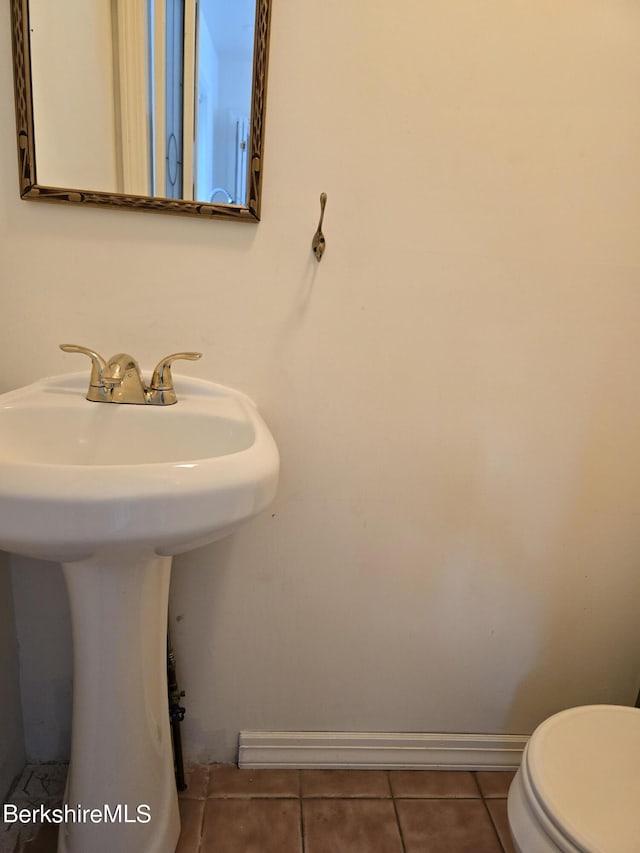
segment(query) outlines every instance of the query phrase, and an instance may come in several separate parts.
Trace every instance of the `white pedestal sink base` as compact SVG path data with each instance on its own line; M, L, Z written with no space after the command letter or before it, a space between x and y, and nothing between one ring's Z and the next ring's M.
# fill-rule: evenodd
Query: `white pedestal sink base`
M266 508L275 496L279 467L278 447L252 401L242 393L211 382L174 376L179 400L177 406L107 405L86 401L88 377L86 372L46 378L0 396L0 548L20 555L62 562L69 593L74 641L75 674L71 761L67 793L68 808L96 809L101 822L81 821L61 824L59 853L173 853L180 835L173 766L166 684L166 634L170 557L219 539ZM121 822L107 821L119 809Z
M60 826L58 853L175 853L180 827L168 711L166 664L167 613L171 564L171 557L118 555L114 553L63 565L70 603L74 650L74 689L71 758L64 804L73 809L98 809L103 818L93 823L88 812L86 822L66 822ZM119 814L119 820L112 822L109 816Z

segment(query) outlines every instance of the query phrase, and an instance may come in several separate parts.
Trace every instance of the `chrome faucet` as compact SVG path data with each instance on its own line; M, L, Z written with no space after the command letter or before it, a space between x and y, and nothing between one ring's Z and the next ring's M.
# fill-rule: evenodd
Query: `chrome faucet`
M165 357L155 366L149 386L145 383L138 362L130 355L123 353L116 354L107 361L95 351L79 345L63 344L59 348L66 352L88 355L92 363L90 379L86 399L93 402L133 404L170 405L177 402L171 371L171 363L177 359L198 360L203 354L196 352L185 352L175 353Z

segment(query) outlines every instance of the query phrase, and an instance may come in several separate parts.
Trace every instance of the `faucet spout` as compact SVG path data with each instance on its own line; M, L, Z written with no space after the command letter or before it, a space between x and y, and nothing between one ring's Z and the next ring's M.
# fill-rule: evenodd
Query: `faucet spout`
M119 353L109 359L102 371L102 382L106 389L110 389L112 402L146 403L146 387L137 361L131 356L125 353Z
M113 385L120 385L124 380L127 373L132 370L139 369L136 360L130 355L124 353L120 353L113 356L104 366L102 372L102 376L103 382Z

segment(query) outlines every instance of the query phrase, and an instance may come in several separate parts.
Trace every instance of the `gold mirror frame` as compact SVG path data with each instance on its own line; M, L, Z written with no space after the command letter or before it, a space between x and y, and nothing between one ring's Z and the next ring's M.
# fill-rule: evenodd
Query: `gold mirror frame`
M102 207L109 207L249 222L260 221L264 134L271 0L256 0L256 24L255 31L248 163L249 171L247 186L248 203L244 205L225 205L186 200L181 200L40 185L37 181L37 165L34 129L29 28L29 0L11 0L11 11L17 141L19 165L20 197L24 199L58 203L68 203Z

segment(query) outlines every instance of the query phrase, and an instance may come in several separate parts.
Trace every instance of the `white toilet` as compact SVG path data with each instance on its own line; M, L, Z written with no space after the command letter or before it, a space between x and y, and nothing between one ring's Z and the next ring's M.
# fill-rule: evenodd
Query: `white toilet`
M555 714L537 728L526 746L521 765L510 788L508 799L508 818L517 853L640 853L640 709L613 705L594 705L574 708Z

